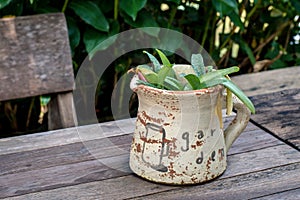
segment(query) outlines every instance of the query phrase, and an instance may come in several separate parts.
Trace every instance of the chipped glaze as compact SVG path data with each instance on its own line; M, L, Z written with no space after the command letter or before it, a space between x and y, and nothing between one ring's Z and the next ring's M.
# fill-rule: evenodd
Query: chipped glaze
M201 183L217 177L225 171L226 167L226 155L231 145L244 129L248 122L250 113L248 109L239 102L235 101L234 107L237 109L237 117L223 132L220 112L221 114L223 95L223 87L219 86L208 89L189 91L169 91L157 89L142 85L138 86L133 82L137 80L133 77L131 87L137 94L139 99L139 105L135 130L132 143L130 155L130 167L134 173L146 179L157 182L169 184L192 184Z

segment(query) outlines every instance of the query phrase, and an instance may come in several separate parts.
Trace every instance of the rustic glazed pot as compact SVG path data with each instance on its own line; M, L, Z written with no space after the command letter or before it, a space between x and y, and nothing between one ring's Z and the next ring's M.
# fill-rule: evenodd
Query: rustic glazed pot
M201 183L215 178L222 174L226 168L226 159L227 153L233 142L245 128L249 120L250 112L244 105L235 98L233 107L237 110L237 116L223 132L222 111L222 104L224 104L224 90L222 86L217 86L213 88L189 91L169 91L136 84L137 77L135 76L131 82L131 88L138 94L139 104L136 125L131 148L130 157L130 167L134 173L146 179L157 182L169 184L192 184Z

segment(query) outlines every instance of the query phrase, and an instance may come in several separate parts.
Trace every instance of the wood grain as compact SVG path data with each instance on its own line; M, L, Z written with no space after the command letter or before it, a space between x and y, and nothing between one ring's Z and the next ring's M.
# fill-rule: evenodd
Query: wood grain
M233 176L229 178L220 178L204 184L182 187L168 186L149 182L132 175L123 176L116 178L76 185L68 187L63 187L51 190L47 190L9 198L10 200L33 199L47 199L51 200L58 199L80 199L125 199L129 198L138 199L246 199L259 197L289 190L298 189L300 181L300 162L277 167L271 169L267 169L257 172L250 173L239 176Z
M271 169L264 170L256 173L251 173L240 176L229 178L225 180L220 180L209 183L203 187L203 185L196 186L196 188L190 187L174 189L170 191L162 193L135 198L133 199L202 199L248 199L270 194L275 192L284 191L292 189L299 188L300 180L300 163L294 163L294 164L278 167Z
M300 88L300 81L299 77L300 71L300 66L290 67L286 68L267 71L257 73L247 74L232 77L232 79L248 96L252 96L277 92L283 90Z
M48 107L48 128L49 130L53 130L61 128L67 128L75 126L79 123L77 123L76 113L73 100L73 96L72 92L69 92L65 93L60 93L52 97Z
M251 98L257 110L256 114L250 117L258 124L272 132L274 134L291 144L300 151L300 132L299 128L300 120L300 89L291 89L289 90L283 90L279 92L254 96Z
M26 135L15 137L3 138L0 142L0 155L12 153L29 151L44 148L63 145L68 144L85 141L111 137L116 136L133 133L135 124L136 117L131 119L127 119L115 121L106 122L99 124L88 125L71 128L67 128L62 130L51 131ZM253 131L259 131L258 127L249 122L244 132ZM225 117L225 126L231 121L232 117ZM258 133L252 136L255 137L262 134ZM274 141L271 136L268 140L270 141ZM246 144L247 140L243 142ZM262 136L266 136L263 133Z
M86 141L92 144L88 144L73 143L68 145L13 154L3 155L0 158L0 167L1 171L0 182L0 198L4 197L20 195L46 190L50 190L63 187L67 194L68 188L80 184L83 188L85 184L91 182L117 178L121 176L132 174L128 167L128 160L129 152L119 151L112 147L102 147L105 141L103 142L99 141ZM256 147L243 152L236 153L228 156L228 170L222 175L221 179L237 176L263 170L296 162L300 162L300 154L294 149L282 144L269 146L264 148L258 142ZM130 144L129 134L110 138L111 142L120 147L129 148ZM98 153L96 161L87 149L87 144L91 150L96 149ZM252 139L246 138L250 143L255 143L254 137ZM137 184L141 181L136 181L130 184L139 187ZM144 191L151 194L154 191ZM270 137L267 133L260 133ZM144 185L149 183L143 180ZM101 182L97 186L104 184ZM123 191L124 188L118 188Z
M296 189L294 189L279 193L277 193L261 197L255 198L253 199L260 200L277 200L275 199L280 200L299 200L300 198L300 188Z
M115 136L101 139L97 139L67 144L45 148L34 149L28 151L18 152L0 155L0 175L12 174L15 173L47 168L59 165L64 165L97 159L101 159L110 156L117 156L127 154L129 154L129 149L131 144L132 134L125 134L121 136ZM276 146L283 143L268 134L265 134L263 131L257 130L256 131L244 132L236 141L229 152L230 155ZM70 135L65 130L66 136Z
M30 16L11 18L4 18L0 20L0 101L12 99L21 98L65 91L71 91L74 87L74 77L66 23L63 13L57 13L55 14L49 14Z

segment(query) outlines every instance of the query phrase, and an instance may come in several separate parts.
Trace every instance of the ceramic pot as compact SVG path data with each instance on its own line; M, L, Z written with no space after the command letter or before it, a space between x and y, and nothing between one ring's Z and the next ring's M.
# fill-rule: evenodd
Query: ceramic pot
M226 158L228 150L234 141L245 128L249 120L250 112L245 105L234 98L234 107L237 111L236 117L223 132L222 111L222 104L224 104L224 88L221 86L206 89L187 91L170 91L158 89L142 85L136 85L137 77L133 77L131 84L131 88L138 94L139 104L137 118L130 154L130 167L134 173L146 179L157 182L169 184L192 184L201 183L215 178L222 174L226 168Z

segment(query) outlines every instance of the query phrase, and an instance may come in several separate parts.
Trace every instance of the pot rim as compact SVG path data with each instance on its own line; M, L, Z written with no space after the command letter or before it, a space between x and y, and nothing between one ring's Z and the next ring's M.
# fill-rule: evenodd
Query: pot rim
M143 92L158 93L164 95L179 95L186 96L199 95L212 94L218 92L219 92L224 89L224 86L220 85L215 86L213 87L196 90L186 90L182 91L178 90L172 90L160 89L149 86L144 85L140 84L141 85L137 85L137 86L134 90L134 92L145 91Z

